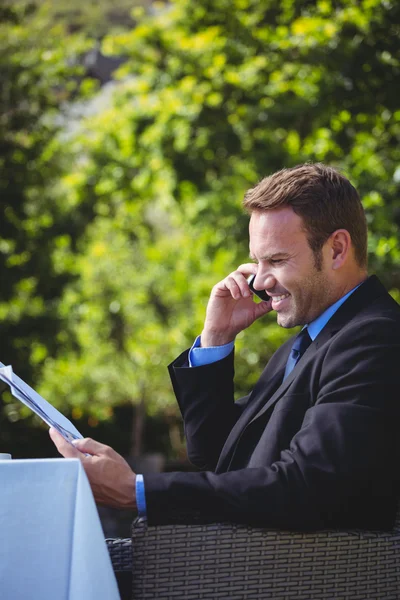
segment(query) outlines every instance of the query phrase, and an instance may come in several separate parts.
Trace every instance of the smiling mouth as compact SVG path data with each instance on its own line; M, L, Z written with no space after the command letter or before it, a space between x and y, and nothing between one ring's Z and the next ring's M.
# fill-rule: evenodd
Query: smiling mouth
M288 293L286 294L285 294L277 296L271 296L272 302L272 307L274 310L278 310L280 307L280 305L291 295Z
M278 296L271 296L271 297L274 302L278 302L288 297L289 297L290 294L289 293Z

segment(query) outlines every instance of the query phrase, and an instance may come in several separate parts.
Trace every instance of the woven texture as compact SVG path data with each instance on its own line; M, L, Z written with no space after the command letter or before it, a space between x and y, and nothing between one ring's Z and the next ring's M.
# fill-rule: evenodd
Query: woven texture
M127 571L131 572L132 568L132 540L129 538L109 538L105 539L110 556L114 572L123 571Z
M391 532L320 532L311 534L274 531L229 524L157 526L148 527L144 521L136 520L133 526L133 596L134 600L155 599L183 599L187 600L208 599L272 599L325 600L340 599L363 600L400 599L400 520L398 515L395 529Z

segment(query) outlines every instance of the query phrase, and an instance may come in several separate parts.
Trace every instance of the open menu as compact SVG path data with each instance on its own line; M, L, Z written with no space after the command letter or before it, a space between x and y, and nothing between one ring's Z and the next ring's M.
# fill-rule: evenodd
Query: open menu
M75 439L80 439L83 437L71 422L54 407L49 403L32 388L14 373L11 366L6 366L0 362L0 380L9 385L12 395L28 407L50 426L54 428L69 442Z

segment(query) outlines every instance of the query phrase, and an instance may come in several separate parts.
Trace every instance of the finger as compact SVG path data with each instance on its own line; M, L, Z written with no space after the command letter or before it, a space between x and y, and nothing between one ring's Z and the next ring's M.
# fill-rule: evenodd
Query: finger
M226 280L228 289L231 291L232 295L235 299L240 299L241 296L246 298L252 295L247 279L248 278L241 273L242 272L236 271L231 273Z
M49 434L59 453L66 458L77 458L81 459L83 454L78 450L63 438L63 437L55 428L51 427L49 431Z
M100 455L109 454L112 449L108 446L100 443L90 438L86 438L82 439L74 440L74 446L80 450L78 451L93 455Z
M257 265L253 263L247 263L239 266L236 271L232 272L224 279L215 285L212 291L214 295L226 295L226 290L229 291L234 299L238 299L242 296L246 297L249 296L249 288L247 282L247 277L251 274L257 274Z
M240 287L233 274L230 274L225 280L225 286L230 292L232 297L236 300L240 299L243 296L242 291Z
M258 265L255 263L247 263L240 265L237 269L237 271L241 273L245 276L246 280L248 276L252 274L257 274L258 269Z
M258 265L254 263L245 263L247 264L240 265L234 274L236 282L240 289L243 297L247 297L252 295L252 291L250 290L248 281L249 275L253 275L257 274Z

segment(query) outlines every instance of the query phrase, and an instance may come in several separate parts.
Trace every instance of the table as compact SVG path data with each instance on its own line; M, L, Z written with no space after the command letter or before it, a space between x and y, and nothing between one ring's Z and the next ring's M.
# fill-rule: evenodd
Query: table
M43 460L22 460L0 461L0 597L9 600L120 600L119 594L94 500L84 469L78 459L47 459Z

